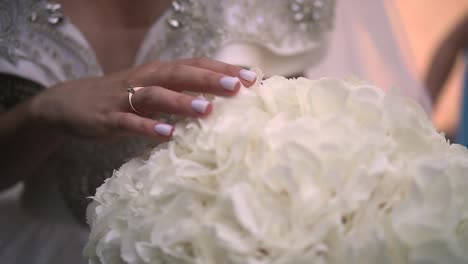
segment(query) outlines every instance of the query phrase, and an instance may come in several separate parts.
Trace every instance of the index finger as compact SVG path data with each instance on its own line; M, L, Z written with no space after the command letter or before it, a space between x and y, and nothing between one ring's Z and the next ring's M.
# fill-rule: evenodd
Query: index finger
M212 71L239 78L244 86L249 87L255 83L257 76L255 72L248 70L238 66L226 63L219 61L206 58L193 58L191 59L184 59L173 61L174 65L186 65L190 66L204 69Z

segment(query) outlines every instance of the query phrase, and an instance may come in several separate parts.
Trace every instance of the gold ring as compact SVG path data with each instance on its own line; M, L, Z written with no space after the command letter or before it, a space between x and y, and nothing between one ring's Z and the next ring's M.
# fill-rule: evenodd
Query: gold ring
M143 113L139 111L133 106L132 101L132 97L135 92L145 87L131 87L127 89L128 95L128 99L130 106L134 112L138 114L143 115Z

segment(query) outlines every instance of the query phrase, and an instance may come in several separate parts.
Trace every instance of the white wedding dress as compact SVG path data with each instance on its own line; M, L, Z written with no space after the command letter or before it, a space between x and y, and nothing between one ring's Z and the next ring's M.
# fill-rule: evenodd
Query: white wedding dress
M429 103L421 85L412 77L401 51L401 42L393 32L388 15L388 8L382 1L368 0L359 1L359 6L352 0L335 1L331 0L278 0L262 1L240 0L178 0L156 21L148 31L135 60L135 66L150 60L166 60L191 57L208 57L244 66L259 66L266 74L294 75L304 73L311 77L354 74L386 87L397 86L427 107ZM147 148L147 143L137 138L114 144L100 144L83 140L75 139L68 142L44 164L31 179L0 195L0 263L52 264L57 263L88 263L81 256L82 247L87 239L89 230L76 219L83 218L88 195L92 195L95 187L107 177L126 160ZM62 15L58 6L46 1L30 0L0 0L0 73L15 75L38 83L45 87L67 80L102 75L102 71L90 46L79 30ZM10 93L5 91L0 88L0 93Z

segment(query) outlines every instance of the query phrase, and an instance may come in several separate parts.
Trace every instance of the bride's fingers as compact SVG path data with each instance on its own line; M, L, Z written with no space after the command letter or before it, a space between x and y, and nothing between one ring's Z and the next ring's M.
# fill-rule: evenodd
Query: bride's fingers
M150 115L156 113L169 113L187 116L200 117L209 114L212 109L212 104L208 101L202 98L197 98L160 87L154 86L145 87L137 91L132 98L132 103L136 109L146 115L146 114Z
M257 76L255 72L245 69L241 67L219 61L214 60L206 58L195 58L191 59L187 59L177 60L172 63L179 65L187 65L195 67L201 68L239 78L245 87L249 87L255 83Z
M161 66L153 71L139 72L133 79L134 86L159 86L176 91L189 91L203 93L207 93L225 96L231 96L237 93L241 85L240 80L236 77L229 76L224 74L200 68L184 65L173 65L171 64L165 67Z
M139 135L155 138L167 139L171 137L174 130L173 126L168 124L160 123L154 120L136 115L137 114L123 112L119 112L112 115L110 121L112 127L120 131L124 131Z

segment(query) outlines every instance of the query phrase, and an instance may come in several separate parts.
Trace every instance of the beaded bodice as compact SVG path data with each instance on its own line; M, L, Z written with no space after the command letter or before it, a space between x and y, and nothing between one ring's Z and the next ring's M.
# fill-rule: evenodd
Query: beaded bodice
M288 55L299 54L311 49L322 43L326 34L332 28L334 0L278 0L270 1L226 0L214 1L179 0L173 1L172 7L165 15L163 19L165 23L156 24L147 35L150 37L157 34L164 36L157 45L153 45L140 54L150 58L170 59L182 57L214 57L221 48L231 43L251 43L265 47L272 53Z

